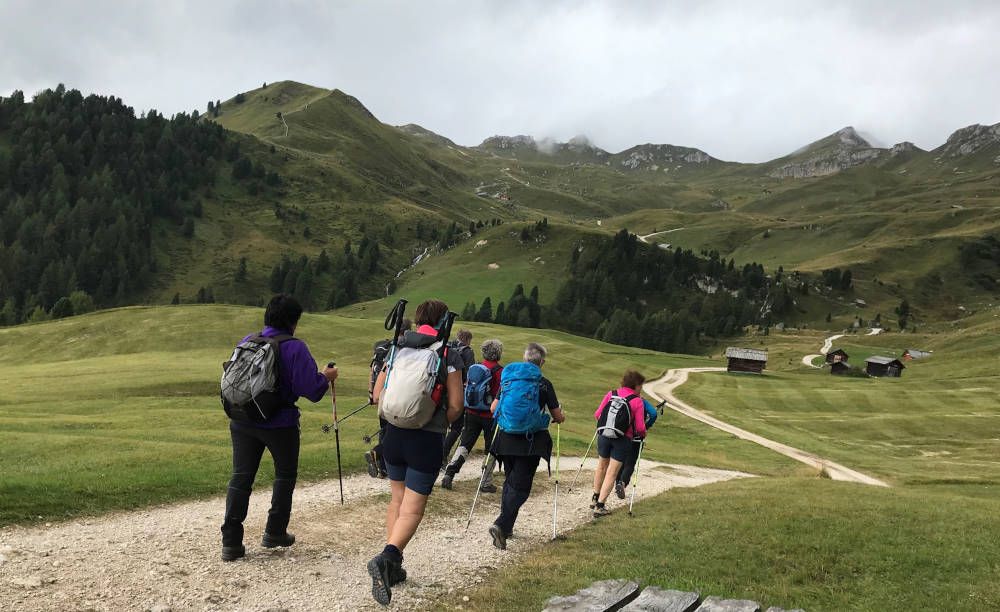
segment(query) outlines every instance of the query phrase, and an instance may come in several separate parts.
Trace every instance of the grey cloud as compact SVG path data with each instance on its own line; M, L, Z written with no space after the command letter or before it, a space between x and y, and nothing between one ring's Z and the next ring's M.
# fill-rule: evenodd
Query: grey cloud
M386 123L419 123L464 144L475 144L494 133L525 134L564 140L585 133L599 146L615 151L646 141L696 146L726 160L757 161L774 158L850 123L887 143L909 139L928 149L941 143L953 129L969 124L1000 122L1000 47L993 41L1000 28L1000 5L993 2L841 2L828 7L815 3L779 1L749 3L714 0L695 3L530 1L497 2L271 2L255 1L36 2L9 0L0 4L0 94L19 88L29 93L61 82L85 90L118 95L137 108L173 112L204 107L207 100L225 98L268 81L292 79L351 92Z

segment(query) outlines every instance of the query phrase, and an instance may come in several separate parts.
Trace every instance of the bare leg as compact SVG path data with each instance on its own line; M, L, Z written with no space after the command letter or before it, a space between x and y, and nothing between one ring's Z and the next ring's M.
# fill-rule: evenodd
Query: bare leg
M609 465L604 476L603 482L600 489L599 502L604 503L612 490L613 490L618 474L624 463L614 459L610 459Z
M404 497L405 485L404 481L390 481L391 489L391 500L387 508L386 515L386 541L390 539L395 525L398 519L400 511L400 507Z
M594 493L600 493L605 477L606 472L609 464L609 458L599 458L595 473L593 489Z
M398 508L398 513L386 542L395 546L402 551L414 534L422 519L428 498L428 496L419 494L409 489L405 489L402 495L402 501ZM395 486L392 494L395 500Z

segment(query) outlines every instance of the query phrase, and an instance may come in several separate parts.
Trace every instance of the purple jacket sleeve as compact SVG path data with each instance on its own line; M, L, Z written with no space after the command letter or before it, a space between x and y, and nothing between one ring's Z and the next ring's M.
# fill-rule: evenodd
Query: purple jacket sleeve
M319 373L317 365L315 361L304 342L297 340L291 340L282 347L282 358L290 383L291 390L295 395L309 399L313 403L319 402L325 395L329 387L326 377Z

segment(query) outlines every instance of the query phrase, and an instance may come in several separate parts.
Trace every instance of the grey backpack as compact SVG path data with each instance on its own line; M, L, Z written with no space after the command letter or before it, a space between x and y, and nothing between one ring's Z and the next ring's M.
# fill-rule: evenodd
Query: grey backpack
M273 417L279 410L288 406L278 393L280 356L280 344L294 338L288 335L280 335L269 337L256 335L248 338L236 346L229 361L223 363L223 371L221 379L221 402L226 413L232 420L253 423L263 423Z
M426 347L417 348L395 346L389 359L384 388L379 401L379 413L382 418L397 427L408 429L421 429L431 421L437 408L441 392L439 388L443 342L437 341Z

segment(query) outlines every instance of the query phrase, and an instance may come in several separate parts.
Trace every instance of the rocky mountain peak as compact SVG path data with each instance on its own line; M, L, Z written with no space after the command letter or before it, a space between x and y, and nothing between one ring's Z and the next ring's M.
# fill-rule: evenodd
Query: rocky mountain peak
M859 134L855 128L851 126L847 126L837 131L835 134L839 139L841 144L850 147L857 147L870 148L873 146Z
M942 155L957 157L972 154L988 146L1000 143L1000 123L990 126L976 124L959 129L953 133L938 151Z
M769 172L769 176L780 178L801 178L823 176L836 173L848 168L873 162L885 153L885 149L874 147L852 126L847 126L824 138L810 144L781 159L772 162L776 167Z

